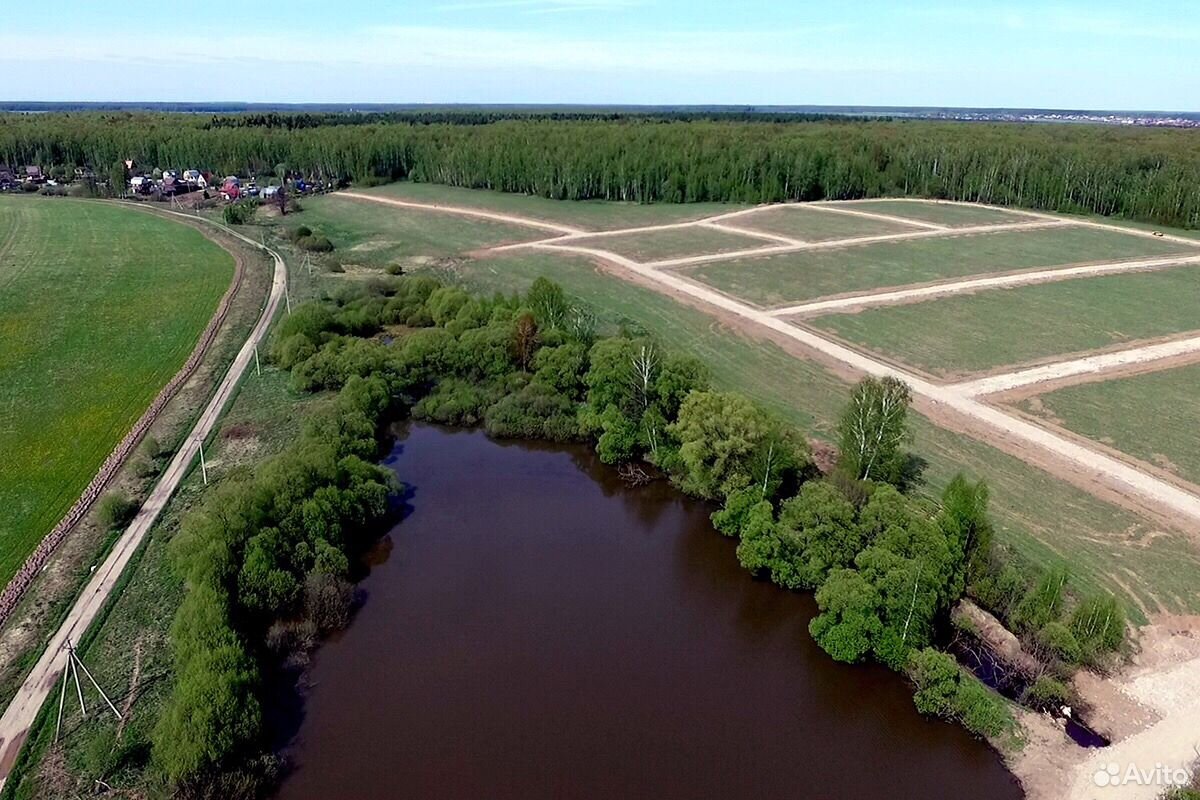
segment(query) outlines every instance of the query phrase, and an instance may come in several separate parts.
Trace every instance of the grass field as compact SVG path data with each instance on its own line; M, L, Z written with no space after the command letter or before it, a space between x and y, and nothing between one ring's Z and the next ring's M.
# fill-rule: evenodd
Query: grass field
M468 189L421 183L399 182L367 190L368 193L420 202L448 204L514 214L595 231L690 221L744 208L740 205L719 203L654 204L596 201L560 201L534 196Z
M635 260L645 262L713 253L722 253L774 246L778 242L702 227L691 227L639 233L589 237L572 241L570 245L603 249Z
M815 318L808 324L937 376L953 377L1010 365L1017 365L1140 340L1176 334L1200 328L1200 268L1183 267L1153 272L1105 276L940 298L924 302Z
M1167 470L1183 479L1200 484L1200 450L1194 433L1200 429L1200 364L1099 382L1079 384L1021 400L1018 407L1036 416L1047 419L1083 436L1105 443L1124 453Z
M1011 223L1032 220L1030 216L979 206L888 200L873 200L852 204L849 208L864 211L883 214L952 227L964 227L982 225Z
M443 213L408 210L398 214L395 207L341 198L335 194L304 199L302 215L290 215L279 223L285 226L303 224L328 236L335 246L336 258L343 262L379 266L416 257L447 257L484 247L545 238L545 232L483 219L451 216Z
M826 296L992 273L1089 262L1128 259L1179 253L1195 254L1186 246L1121 233L1081 227L1040 229L896 241L708 263L685 269L688 275L732 295L764 307L801 302Z
M81 201L0 197L0 509L0 583L8 579L36 544L74 502L106 457L190 354L232 277L233 258L193 229L130 209Z
M740 227L768 232L791 237L804 241L817 242L916 231L921 229L912 226L857 216L825 211L799 204L790 204L786 206L769 208L736 218L736 224Z

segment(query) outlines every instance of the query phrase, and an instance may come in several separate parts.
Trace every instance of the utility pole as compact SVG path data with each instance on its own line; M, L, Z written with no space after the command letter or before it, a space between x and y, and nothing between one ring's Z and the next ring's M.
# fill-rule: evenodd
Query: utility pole
M119 721L124 719L121 714L79 657L69 639L63 646L67 653L68 662L63 671L63 682L58 709L54 741L57 742L60 736L65 700L68 690L68 683L74 682L81 710L82 717L86 720L87 714L79 673L81 671L115 715Z
M199 455L203 481L206 486L208 485L208 481L206 465L203 448L203 439L199 443Z
M256 371L256 376L261 378L261 367L258 348L258 344L256 341L254 348L254 352Z

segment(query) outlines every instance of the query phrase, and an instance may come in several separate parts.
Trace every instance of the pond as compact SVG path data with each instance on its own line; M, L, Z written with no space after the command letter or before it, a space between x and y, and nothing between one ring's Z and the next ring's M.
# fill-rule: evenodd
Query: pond
M705 504L686 499L663 482L630 489L586 448L493 442L480 432L415 425L407 429L386 462L412 490L409 515L387 536L362 587L366 599L349 629L320 648L310 671L302 722L287 755L294 767L277 795L285 800L328 798L676 798L721 797L915 798L969 796L977 800L1020 798L1022 792L995 752L956 726L919 717L904 679L881 668L837 665L812 642L806 627L816 609L810 595L788 592L752 578L737 565L733 543L713 531Z

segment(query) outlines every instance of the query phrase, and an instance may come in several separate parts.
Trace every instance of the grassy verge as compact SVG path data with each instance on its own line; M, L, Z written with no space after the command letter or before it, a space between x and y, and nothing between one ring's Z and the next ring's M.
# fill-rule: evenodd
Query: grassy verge
M681 204L663 203L646 204L613 202L596 200L574 201L552 200L536 196L470 189L424 183L398 182L368 190L373 194L421 202L464 206L519 215L596 231L694 220L747 207L742 205L710 202Z

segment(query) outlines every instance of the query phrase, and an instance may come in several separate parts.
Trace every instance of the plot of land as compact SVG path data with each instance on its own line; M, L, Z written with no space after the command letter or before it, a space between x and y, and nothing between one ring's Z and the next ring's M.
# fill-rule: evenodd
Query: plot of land
M1173 335L1200 328L1200 268L1183 267L1159 272L1125 274L999 290L973 295L948 297L920 303L815 318L810 325L934 375L952 377L1008 365L1020 365L1054 357L1146 339Z
M336 258L344 263L358 263L371 266L382 266L414 257L448 257L481 248L544 238L544 231L477 218L455 217L442 213L407 210L398 214L398 208L340 198L336 194L304 199L302 213L294 216L296 226L302 224L329 237L335 246Z
M688 227L638 233L610 235L577 239L570 242L571 246L576 246L601 249L643 262L707 254L740 251L777 245L773 241L717 230L707 227Z
M1200 484L1200 445L1194 433L1200 430L1200 364L1139 375L1071 386L1020 401L1019 407L1032 414L1049 420L1083 436L1108 444L1118 450L1164 469L1186 480Z
M769 208L736 218L736 223L739 227L764 231L811 242L818 242L915 231L921 228L864 217L824 211L800 204L789 205Z
M690 221L737 210L747 206L720 203L648 204L594 200L580 201L553 200L535 196L451 187L424 183L399 182L368 190L369 193L391 198L516 214L535 219L597 231Z
M895 216L930 223L952 227L962 227L982 225L1012 223L1032 220L1030 216L980 206L900 200L871 200L845 205L847 209Z
M687 269L687 274L725 292L761 306L772 306L811 300L820 297L976 275L1090 262L1122 260L1178 253L1195 254L1197 248L1111 231L1082 227L1063 227L902 240L709 263Z
M74 502L107 456L190 354L232 277L233 257L192 229L134 210L88 202L0 197L0 510L0 583L7 580L36 544Z

